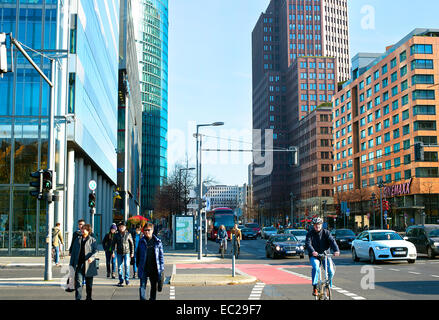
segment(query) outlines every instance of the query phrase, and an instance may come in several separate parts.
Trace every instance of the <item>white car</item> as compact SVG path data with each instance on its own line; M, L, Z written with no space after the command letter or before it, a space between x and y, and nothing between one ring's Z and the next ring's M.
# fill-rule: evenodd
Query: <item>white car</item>
M277 229L274 227L263 227L261 233L261 238L266 239L267 239L272 235L278 234L277 233Z
M293 234L300 242L305 243L306 237L308 232L306 230L302 229L288 229L285 233L289 234Z
M373 264L378 261L397 260L406 260L410 263L415 263L417 256L416 247L411 242L404 240L399 234L394 231L388 230L373 230L369 231L365 231L359 234L357 238L352 243L352 258L354 262L364 259L369 260Z

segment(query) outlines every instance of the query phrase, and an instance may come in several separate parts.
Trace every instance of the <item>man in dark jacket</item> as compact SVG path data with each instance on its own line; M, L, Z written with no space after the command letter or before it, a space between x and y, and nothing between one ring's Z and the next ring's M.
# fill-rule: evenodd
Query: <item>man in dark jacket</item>
M156 300L157 285L164 275L164 259L163 246L161 240L154 235L154 225L148 222L143 229L144 237L141 238L139 242L139 246L136 254L137 258L136 260L138 269L138 273L140 281L140 300L146 300L146 289L147 279L149 278L151 286L150 295L150 300Z
M331 248L334 252L334 256L339 256L340 254L338 246L335 240L329 231L322 228L323 220L320 218L315 218L312 220L313 228L308 233L306 237L305 243L305 247L308 253L312 267L312 276L313 294L315 297L318 293L317 290L317 286L319 279L319 275L318 271L320 267L320 259L318 259L319 254L323 254L324 253ZM332 288L332 280L334 273L333 262L328 256L328 276L330 284Z
M123 274L123 267L125 270L125 279L126 285L129 285L130 267L130 259L132 259L134 255L134 245L132 237L130 233L126 229L125 223L122 222L118 224L119 231L114 237L112 246L114 251L113 256L117 256L118 268L119 278L119 282L118 286L123 286L124 277Z
M97 243L95 238L91 237L91 227L89 224L85 224L81 230L81 236L75 239L72 246L70 265L75 272L75 296L76 300L81 300L82 296L82 291L84 279L85 277L86 289L86 300L92 300L92 295L93 277L97 275L96 257L97 251Z

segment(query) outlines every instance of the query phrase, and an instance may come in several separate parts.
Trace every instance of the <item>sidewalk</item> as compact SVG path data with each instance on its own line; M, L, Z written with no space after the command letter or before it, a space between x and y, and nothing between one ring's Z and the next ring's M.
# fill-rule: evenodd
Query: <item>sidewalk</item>
M202 269L196 274L189 274L184 270L179 270L178 274L175 265L180 264L207 264L222 261L219 255L210 254L206 257L203 255L198 261L198 253L192 250L173 250L169 247L165 247L164 251L165 265L172 266L172 271L165 269L165 284L172 286L217 286L247 284L253 283L258 280L254 277L243 274L237 274L233 278L230 272L225 273L219 269ZM6 269L11 270L23 268L28 269L44 269L45 263L45 257L0 257L0 269ZM41 278L0 278L0 287L5 286L58 286L64 282L64 277L58 278L53 277L52 281L45 281ZM100 259L99 266L99 275L95 278L95 283L105 285L114 286L114 279L109 279L105 277L105 252L101 249L96 256ZM69 257L67 252L61 262L61 267L57 269L54 265L52 270L59 274L58 269L63 275L68 273Z

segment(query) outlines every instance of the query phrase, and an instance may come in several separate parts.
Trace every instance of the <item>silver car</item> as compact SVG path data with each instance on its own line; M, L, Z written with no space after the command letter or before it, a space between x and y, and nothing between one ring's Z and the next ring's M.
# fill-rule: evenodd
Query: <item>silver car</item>
M272 235L278 234L277 233L277 229L274 227L263 227L261 233L261 238L266 239L267 239Z

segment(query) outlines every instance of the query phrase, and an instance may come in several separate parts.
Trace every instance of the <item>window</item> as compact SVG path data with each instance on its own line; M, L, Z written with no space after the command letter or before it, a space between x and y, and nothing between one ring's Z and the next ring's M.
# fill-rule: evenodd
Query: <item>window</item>
M394 177L395 177L395 181L400 181L401 179L401 172L395 172Z
M411 163L411 155L409 154L405 155L404 156L404 164L406 165Z
M395 139L399 138L400 134L399 129L400 128L393 130L393 138Z
M438 172L438 168L436 167L432 167L434 168L416 168L416 177L423 178L428 178L432 177L435 178L439 177Z
M384 88L388 86L388 78L385 78L382 83L382 87Z
M414 131L423 130L435 131L436 129L436 121L429 121L425 120L423 121L415 121L414 124Z
M419 115L436 115L435 106L431 105L416 105L418 106L414 106L413 111L414 116Z
M402 97L401 100L401 104L402 106L407 105L409 101L408 100L408 95L406 95ZM415 95L415 92L413 92L413 95ZM433 90L433 94L434 96L434 92Z
M433 69L433 60L425 59L416 59L411 62L411 70L420 69Z
M410 147L410 139L408 140L403 141L403 146L404 150L408 150Z
M407 73L407 66L405 66L401 68L400 71L400 76L402 77L406 75Z
M400 166L401 165L401 161L399 157L397 158L395 158L394 161L394 167L396 168Z
M421 84L434 84L434 75L416 75L412 76L412 85Z
M426 44L414 44L416 45L412 45L410 49L410 53L411 55L416 54L432 54L433 52L432 45Z
M416 90L414 91L413 92L413 100L421 99L424 100L434 100L435 98L435 91L433 90Z
M388 69L388 65L387 64L383 66L382 69L382 74L383 74L387 73Z
M406 60L407 56L407 52L405 51L403 51L400 55L400 63L401 63Z
M412 177L411 174L411 170L405 170L404 173L404 179L406 179L406 180L411 178Z
M399 115L398 114L392 117L393 125L400 123L399 122Z
M390 141L391 139L391 137L390 132L388 132L384 134L384 141L385 143Z
M397 81L398 76L397 73L398 72L393 72L395 73L392 73L391 77L391 81L392 83L396 81Z
M409 110L406 110L402 112L402 119L403 121L409 119Z
M390 127L390 119L385 119L383 123L384 123L384 128L386 129Z
M401 83L401 92L406 90L407 88L408 90L408 80L405 80L405 81Z
M394 153L396 153L400 151L400 143L396 143L398 144L394 144Z
M390 63L391 69L392 69L397 65L397 61L395 57L394 59L392 59Z

